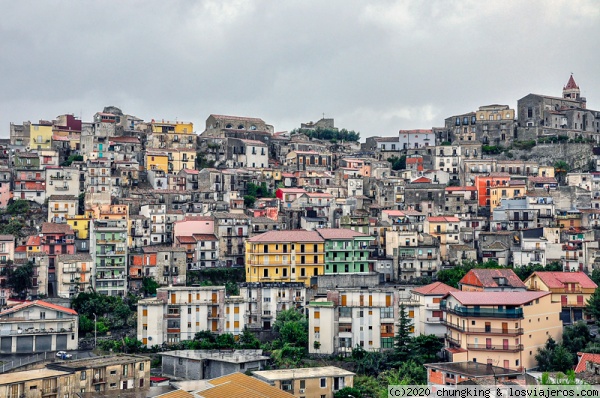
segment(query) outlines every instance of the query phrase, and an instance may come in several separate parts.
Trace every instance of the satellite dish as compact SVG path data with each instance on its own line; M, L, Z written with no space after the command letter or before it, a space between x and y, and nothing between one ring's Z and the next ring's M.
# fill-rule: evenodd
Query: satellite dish
M147 338L149 339L147 340L152 341L152 337L151 336Z

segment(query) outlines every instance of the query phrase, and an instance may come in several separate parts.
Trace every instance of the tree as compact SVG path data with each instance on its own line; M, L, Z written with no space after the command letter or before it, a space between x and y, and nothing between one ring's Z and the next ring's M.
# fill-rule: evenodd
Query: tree
M590 277L596 284L600 286L600 269L594 269Z
M568 172L569 172L570 168L569 164L564 161L560 160L554 163L555 174L557 178L560 182L564 182L564 178Z
M33 265L30 261L26 264L12 269L8 272L7 284L17 296L24 298L27 294L27 290L32 288L33 284L32 278L34 273L33 269Z
M153 278L149 277L143 277L142 280L142 285L141 290L144 295L144 296L155 295L156 295L157 290L160 286Z
M278 344L275 346L283 347L287 345L293 347L300 347L308 350L308 323L304 315L294 309L290 309L282 311L278 314L277 319L273 325L273 330L279 334Z
M245 327L240 336L237 343L241 349L256 349L260 348L260 342L257 338L254 333L251 332Z
M582 351L593 339L591 335L590 331L586 323L582 321L579 321L572 325L564 328L562 345L566 348L568 352L572 353L576 353Z
M437 355L443 347L442 341L435 335L431 334L432 335L420 335L412 339L411 344L411 354L414 359L419 363L429 363L436 362L438 358Z
M393 156L387 159L387 161L391 163L391 169L397 171L406 169L406 155L403 155L399 157Z
M544 348L538 350L538 352L535 357L536 361L537 361L539 370L543 372L548 371L559 371L564 372L572 368L575 362L575 355L570 352L565 346L561 344L557 345L555 341L550 336Z
M396 363L401 363L407 360L410 355L412 338L411 335L413 329L412 322L407 313L404 304L401 304L399 317L398 330L395 337L394 346L394 352L393 356Z
M9 214L14 215L25 214L29 212L30 208L30 206L29 201L20 199L10 201L7 207L6 212Z
M600 288L597 288L594 293L587 301L586 306L584 309L585 313L590 315L596 320L596 324L600 324Z
M362 393L358 388L352 387L345 387L335 392L334 397L335 398L363 398L363 394Z

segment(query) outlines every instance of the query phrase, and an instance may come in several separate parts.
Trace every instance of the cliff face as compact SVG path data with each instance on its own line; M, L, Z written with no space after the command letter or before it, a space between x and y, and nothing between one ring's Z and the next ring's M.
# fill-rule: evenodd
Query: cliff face
M593 145L586 143L556 143L552 144L539 144L529 150L520 150L512 149L509 151L514 157L508 158L505 153L493 157L500 160L508 160L512 159L536 161L541 165L553 165L558 161L566 161L570 166L570 171L578 170L587 171L588 164L593 157Z

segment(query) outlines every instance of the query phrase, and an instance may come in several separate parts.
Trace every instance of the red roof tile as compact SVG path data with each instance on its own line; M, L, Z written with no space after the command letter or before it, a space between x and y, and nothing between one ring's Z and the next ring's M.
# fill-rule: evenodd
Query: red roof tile
M595 364L600 364L600 354L584 353L579 352L578 355L580 358L578 363L575 369L575 373L580 373L586 371L587 363L591 362Z
M213 234L193 234L193 239L194 237L195 241L218 241L218 238Z
M256 243L287 242L323 242L323 238L316 231L296 230L283 230L281 231L270 231L253 237L247 240L250 242Z
M66 224L47 223L47 222L42 224L41 233L44 234L74 234L73 230L70 225Z
M458 217L440 216L432 216L434 217L429 217L426 219L430 222L460 222L460 220Z
M428 285L413 289L410 291L424 295L444 295L450 292L455 291L460 291L455 288L445 284L441 282L435 282Z
M521 280L511 269L471 269L458 283L472 286L487 287L489 288L494 287L499 287L498 282L498 278L504 278L506 283L509 287L526 289L526 285Z
M577 89L579 88L575 81L574 80L573 75L571 75L566 86L565 85L564 89Z
M412 183L430 183L433 181L430 179L425 177L421 177L416 179L412 181L410 182Z
M511 305L516 306L522 305L550 294L550 292L530 291L491 292L467 292L460 291L456 292L450 292L449 295L452 296L462 304L469 306L475 306L477 305L484 306Z
M536 275L541 279L543 283L550 288L563 288L565 283L574 283L578 284L583 288L587 288L594 289L598 287L585 273L581 272L551 272L534 272L530 278Z
M323 229L318 229L317 232L325 239L351 239L355 237L370 237L370 235L365 234L348 229L342 228L325 228Z
M179 243L184 244L192 244L196 243L196 238L195 240L193 236L177 236L176 238Z
M43 301L39 300L33 301L25 301L22 303L12 307L7 310L0 312L0 316L15 312L22 309L27 308L31 306L40 306L45 308L54 310L74 315L78 315L76 311L72 309L58 305Z
M446 187L446 192L461 191L475 191L477 190L475 186L454 186L452 187Z

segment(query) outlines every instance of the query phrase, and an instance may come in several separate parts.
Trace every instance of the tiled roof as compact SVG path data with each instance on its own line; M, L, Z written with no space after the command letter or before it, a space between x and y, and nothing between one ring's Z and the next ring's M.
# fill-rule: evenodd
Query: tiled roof
M477 190L475 186L455 186L451 187L447 187L445 188L447 192L462 191L475 191Z
M579 88L577 84L576 84L574 80L573 75L571 75L566 86L565 85L564 89L577 89Z
M279 190L283 193L306 193L306 191L304 189L300 188L280 188L277 190Z
M295 396L286 392L256 378L240 373L234 373L218 378L209 380L209 383L215 386L215 387L199 392L200 397L207 398L290 398Z
M460 220L458 217L440 216L432 216L434 217L429 217L427 218L429 222L460 222Z
M40 237L37 235L30 235L27 240L26 245L27 246L39 246L41 243L41 237Z
M155 396L157 398L194 398L198 396L184 390L180 389L172 391L166 393ZM159 382L160 381L155 379L161 379L170 380L167 378L163 378L151 377L151 381Z
M63 312L68 313L73 315L77 315L77 312L72 309L40 300L33 301L26 301L22 303L12 307L7 310L0 312L0 317L20 310L32 306L40 306L45 308Z
M416 179L412 181L410 182L412 183L430 183L433 181L430 179L425 177L421 177Z
M135 137L115 136L114 137L110 137L110 141L122 143L130 143L139 144L140 142L138 138L136 137Z
M580 356L579 362L578 363L575 369L575 373L580 373L586 371L586 367L588 362L591 362L595 364L600 364L600 354L584 353L578 352L578 356Z
M15 238L14 235L6 234L2 235L0 235L0 241L14 241Z
M193 234L193 239L194 237L195 241L218 241L218 238L213 234Z
M333 198L333 195L329 194L329 193L311 192L307 192L305 195L312 198Z
M413 289L410 291L424 295L444 295L450 292L455 291L460 291L455 288L445 284L441 282L435 282L428 285Z
M506 285L515 288L521 288L525 289L526 285L521 280L511 269L471 269L459 282L460 284L464 284L472 286L487 287L489 288L494 287L500 287L497 282L499 278L504 278L506 283Z
M63 254L57 255L56 260L58 262L83 261L88 262L89 262L93 261L92 256L89 254L80 253L76 254Z
M193 236L177 236L176 238L179 243L186 244L192 244L196 243L196 238L195 240Z
M536 177L530 177L527 179L531 182L536 183L552 183L556 184L557 182L556 178L552 177L534 176Z
M371 237L369 235L354 231L350 229L340 228L323 228L316 231L325 239L351 239L355 237Z
M253 237L247 240L250 242L256 243L287 242L322 242L323 238L316 231L296 230L282 230L280 231L270 231Z
M525 304L550 294L550 292L532 291L527 291L491 292L470 292L458 291L456 292L450 292L449 295L452 296L462 304L469 306L481 305L484 306L510 305L517 306Z
M594 289L598 287L585 273L581 272L535 272L530 278L536 275L541 279L543 283L550 288L563 288L565 283L575 283L579 284L583 288L589 288Z
M44 234L73 234L73 230L70 225L66 224L47 223L47 222L42 224L41 233Z
M50 201L51 201L58 200L56 201L65 200L78 200L78 198L76 196L72 195L52 195L47 199Z

